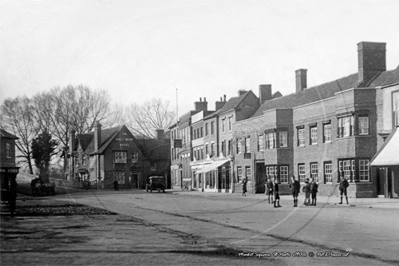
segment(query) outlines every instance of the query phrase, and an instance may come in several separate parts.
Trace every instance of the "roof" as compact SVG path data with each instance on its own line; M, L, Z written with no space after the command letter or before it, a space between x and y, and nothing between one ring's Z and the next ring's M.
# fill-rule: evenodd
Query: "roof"
M309 103L310 103L333 97L335 93L353 88L358 88L358 74L357 73L326 83L305 89L303 91L285 96L274 98L262 104L252 117L263 115L263 112L272 109L280 107L283 108L291 108ZM392 84L393 83L399 82L399 65L396 69L388 71L381 72L373 81L369 83L367 87L375 87Z
M168 157L170 150L170 144L168 138L163 141L155 139L136 139L136 143L149 160L156 160L168 158Z
M99 151L99 153L102 153L106 148L109 144L113 138L112 137L116 135L120 130L123 127L113 127L115 128L102 129L101 132L101 143ZM91 133L82 134L78 134L77 136L83 150L88 154L94 152L94 132L89 132Z
M89 133L85 134L77 134L77 136L76 136L81 146L83 151L85 151L91 142L94 136L94 133Z
M394 166L399 165L399 157L397 156L392 156L397 153L399 149L399 130L395 128L379 150L372 160L370 164L372 166Z
M263 115L264 111L274 109L279 107L284 108L291 108L313 102L333 97L336 92L338 92L357 87L358 83L358 73L330 82L326 83L316 86L305 89L303 91L272 99L263 103L260 107L255 113L252 117Z
M253 93L252 91L248 91L237 97L231 97L226 103L223 107L216 111L204 117L204 119L207 119L212 117L218 114L226 112L233 109L237 107L248 94Z
M375 87L387 85L399 82L399 65L397 68L393 70L387 71L382 72L379 76L370 83L369 87Z
M1 138L15 139L19 139L19 138L3 129L0 129L1 133Z

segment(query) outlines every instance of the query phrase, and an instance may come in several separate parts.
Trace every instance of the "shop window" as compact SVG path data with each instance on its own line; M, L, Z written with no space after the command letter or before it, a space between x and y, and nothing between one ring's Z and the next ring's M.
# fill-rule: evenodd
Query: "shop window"
M125 151L115 151L114 154L114 163L127 163L127 152Z
M331 143L331 123L327 123L329 124L324 124L323 127L323 142L326 143Z
M279 146L282 147L288 147L288 132L286 131L280 131L279 134Z

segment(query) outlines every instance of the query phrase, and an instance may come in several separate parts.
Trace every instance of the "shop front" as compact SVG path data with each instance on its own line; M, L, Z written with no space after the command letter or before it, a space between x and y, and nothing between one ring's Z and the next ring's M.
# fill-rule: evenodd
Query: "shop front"
M196 172L197 176L198 174L203 183L203 192L230 192L230 178L231 180L230 173L230 160L222 159L224 160L220 160L214 161Z

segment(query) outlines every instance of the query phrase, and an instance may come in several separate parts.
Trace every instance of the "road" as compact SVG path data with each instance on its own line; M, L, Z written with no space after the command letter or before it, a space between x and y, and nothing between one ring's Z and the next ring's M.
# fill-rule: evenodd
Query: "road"
M346 205L336 205L336 199L325 198L318 206L293 208L289 197L282 197L282 208L274 208L260 195L245 197L235 194L212 194L183 192L179 193L148 193L140 191L99 192L72 194L52 198L110 210L119 214L116 219L102 223L100 217L86 217L83 224L91 224L93 228L85 232L93 240L67 248L70 255L79 250L87 250L86 254L74 255L87 265L92 251L96 254L107 254L107 261L90 260L97 263L90 265L108 265L118 255L121 265L132 264L130 259L134 257L134 265L201 265L206 264L219 265L223 264L238 265L399 265L399 212L397 208L373 208L368 204L358 203L352 206Z

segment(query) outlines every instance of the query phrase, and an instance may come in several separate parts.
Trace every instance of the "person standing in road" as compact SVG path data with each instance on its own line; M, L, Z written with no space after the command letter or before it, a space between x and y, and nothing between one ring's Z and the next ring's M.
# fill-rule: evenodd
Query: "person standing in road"
M346 178L347 177L343 177L340 182L339 188L340 192L340 203L338 204L342 204L343 199L343 195L345 195L346 199L346 203L349 204L348 202L347 189L348 185L349 187L349 183Z
M242 181L243 186L242 189L242 196L246 196L247 188L247 178L244 178Z
M300 185L299 181L295 180L295 176L292 176L291 179L290 189L293 196L294 206L292 207L297 207L298 201L298 195L300 191Z
M277 178L274 178L273 180L273 184L274 200L274 206L275 208L279 207L283 207L280 204L279 187Z
M268 203L270 204L274 203L273 198L273 183L270 178L270 176L267 180L266 185L265 183L266 194L268 197Z
M303 186L302 191L303 192L305 193L305 200L304 204L305 206L309 206L310 204L310 186L308 177L305 181L305 185Z
M113 183L114 189L116 191L120 190L119 189L118 182L116 179Z
M316 206L317 197L318 189L318 185L314 180L313 178L311 179L310 188L312 200L311 206Z

